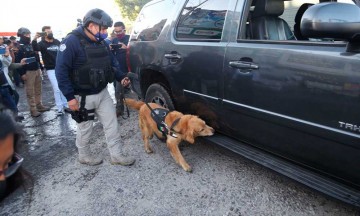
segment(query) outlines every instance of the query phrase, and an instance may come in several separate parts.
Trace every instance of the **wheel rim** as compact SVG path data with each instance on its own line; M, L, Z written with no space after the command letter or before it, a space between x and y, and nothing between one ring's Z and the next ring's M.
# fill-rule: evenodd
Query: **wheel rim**
M157 96L156 96L150 101L153 103L159 104L160 105L166 108L168 108L168 106L165 99L161 97Z

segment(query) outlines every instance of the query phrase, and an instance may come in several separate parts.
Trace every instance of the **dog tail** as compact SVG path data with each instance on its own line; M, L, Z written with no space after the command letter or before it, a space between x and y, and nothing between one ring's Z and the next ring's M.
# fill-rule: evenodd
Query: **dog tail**
M142 107L141 106L145 104L144 102L135 100L133 99L125 98L125 103L130 107L134 109L138 110Z

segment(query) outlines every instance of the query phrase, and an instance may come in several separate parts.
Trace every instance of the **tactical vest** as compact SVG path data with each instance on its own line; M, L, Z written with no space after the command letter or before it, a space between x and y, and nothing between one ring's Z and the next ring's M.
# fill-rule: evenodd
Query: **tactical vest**
M19 49L19 51L17 51L22 53L24 57L28 58L31 57L35 57L38 61L38 57L39 57L33 49L32 45L30 44L20 44ZM37 62L36 60L35 64L37 64ZM33 64L32 62L31 64Z
M33 48L31 44L21 44L20 46L21 48L19 49L23 52L24 56L35 56L35 50L34 52Z
M83 90L101 89L106 87L108 83L113 82L115 78L115 74L111 65L111 59L108 50L106 46L103 42L94 46L94 44L88 42L80 33L74 31L69 34L73 34L79 38L81 44L85 51L86 57L86 62L76 70L73 70L72 77L72 82L79 88Z

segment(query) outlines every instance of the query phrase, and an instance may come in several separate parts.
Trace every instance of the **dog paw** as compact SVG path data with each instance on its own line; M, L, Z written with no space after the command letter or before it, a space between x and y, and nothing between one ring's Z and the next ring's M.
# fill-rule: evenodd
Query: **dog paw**
M185 167L182 168L187 172L191 172L190 173L192 172L192 168L189 166Z
M153 153L153 150L151 149L145 149L145 152L149 154Z

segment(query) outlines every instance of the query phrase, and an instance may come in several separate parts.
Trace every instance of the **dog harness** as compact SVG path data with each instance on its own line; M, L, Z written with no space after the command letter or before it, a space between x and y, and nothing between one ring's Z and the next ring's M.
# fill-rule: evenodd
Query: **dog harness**
M165 119L168 114L170 111L166 109L161 108L157 108L153 109L150 107L148 103L146 103L151 112L151 116L156 123L157 125L158 130L166 137L168 135L172 136L172 137L176 138L179 137L175 134L179 132L177 132L173 129L177 124L180 120L180 118L177 118L172 124L170 128L168 126L165 122Z

